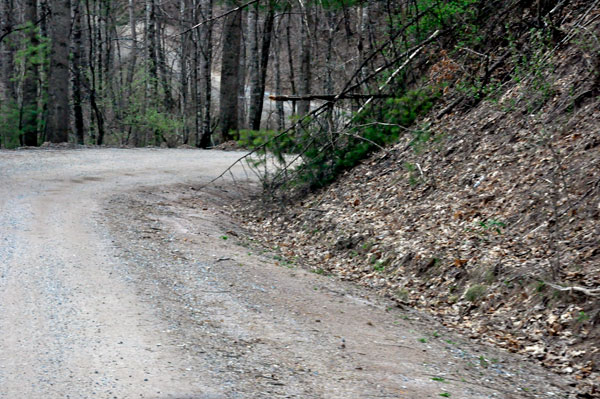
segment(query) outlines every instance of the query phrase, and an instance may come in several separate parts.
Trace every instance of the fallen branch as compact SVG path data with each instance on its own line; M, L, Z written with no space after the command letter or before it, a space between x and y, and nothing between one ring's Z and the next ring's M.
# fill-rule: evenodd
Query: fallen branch
M212 18L204 20L193 26L179 33L178 35L182 35L191 31L194 29L199 27L209 22L211 22L227 16L233 13L241 10L250 5L260 2L260 0L252 0L248 2L228 11L221 14Z
M545 284L552 288L562 292L568 292L572 293L573 291L580 292L588 296L597 297L595 296L600 296L600 288L594 289L590 289L582 287L576 286L571 286L563 287L555 284L549 283L546 282Z
M358 99L381 98L393 98L397 96L390 94L352 94L344 94L340 96L332 94L322 94L300 95L270 95L268 99L275 101L309 101L313 100L336 101L342 99Z

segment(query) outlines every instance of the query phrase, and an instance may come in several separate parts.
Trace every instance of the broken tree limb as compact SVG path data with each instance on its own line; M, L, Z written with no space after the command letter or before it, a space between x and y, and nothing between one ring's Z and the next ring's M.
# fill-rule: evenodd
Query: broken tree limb
M415 57L416 57L425 46L426 43L428 43L437 37L440 32L441 31L437 30L411 53L402 65L395 70L388 78L378 89L380 91L384 89L410 62ZM372 95L360 108L356 113L358 115L371 103L374 98ZM351 121L349 121L344 128L346 128L350 125Z
M573 292L573 291L582 293L588 296L597 297L595 296L600 296L600 288L592 289L576 286L567 286L565 287L550 283L546 283L547 285L556 290L561 291L567 291L571 293Z
M393 98L397 96L390 94L354 94L348 93L340 96L332 94L321 94L299 95L270 95L268 99L275 101L310 101L314 100L335 101L343 99L358 99L381 98Z

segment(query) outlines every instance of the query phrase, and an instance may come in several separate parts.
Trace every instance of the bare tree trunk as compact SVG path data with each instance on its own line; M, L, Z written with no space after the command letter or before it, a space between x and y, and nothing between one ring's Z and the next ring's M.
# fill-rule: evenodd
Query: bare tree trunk
M274 44L274 62L275 84L275 93L279 94L282 92L281 77L280 54L281 42L280 37L276 36ZM283 102L276 102L277 125L279 131L283 131L285 128L285 118L284 107ZM276 30L278 33L279 29Z
M5 36L0 45L0 112L8 114L10 109L14 104L17 97L16 88L13 80L14 68L14 57L16 49L13 41L10 36ZM14 4L12 0L0 0L0 34L7 34L12 31L14 24ZM0 126L0 133L3 134L1 146L5 146L9 144L10 135L8 130L9 126Z
M149 100L149 107L152 109L157 110L158 106L158 101L157 103L159 78L158 73L157 37L156 14L156 7L155 0L147 0L146 7L147 19L148 17L146 36L148 57L150 85ZM154 146L160 146L160 134L158 130L154 131Z
M97 87L95 55L95 51L94 51L96 43L95 28L92 22L92 11L89 0L85 0L87 21L88 41L89 50L88 55L88 62L90 70L91 84L89 90L90 105L92 109L94 118L96 119L98 133L97 138L92 131L92 133L90 138L99 145L102 145L104 134L104 117L100 109L96 100L97 96Z
M324 92L330 94L334 92L334 83L333 76L334 68L333 61L332 56L333 58L334 32L337 24L335 19L335 15L333 11L327 9L326 13L327 27L327 48L325 56L325 60L326 76L324 82Z
M357 51L358 53L357 64L361 65L365 59L365 55L370 53L369 27L370 25L370 0L365 3L360 5L357 10L358 24L357 28L358 34L358 42ZM360 72L360 76L362 80L365 80L369 73L368 65L365 65ZM369 89L366 86L365 89Z
M248 103L247 98L246 82L247 70L246 66L248 57L248 53L246 44L247 30L247 25L246 10L240 10L241 15L240 20L241 25L240 30L240 44L239 71L238 76L239 80L238 89L238 128L246 129L248 127L247 122L247 107Z
M302 0L298 0L302 9L301 26L300 71L299 82L299 95L306 95L310 94L311 86L311 51L310 28L310 16L308 7L305 7ZM298 104L298 114L302 116L308 114L310 110L310 101L300 101Z
M81 14L81 7L79 2L77 0L74 7L73 43L73 52L72 62L73 78L72 82L73 90L73 97L74 119L75 131L78 144L84 144L84 124L82 102L82 92L81 88L82 84L81 73L82 63L81 61L83 52Z
M248 118L248 125L250 129L259 130L254 128L254 120L256 116L255 104L256 100L254 97L257 96L260 84L259 56L258 37L258 4L254 4L249 7L248 12L247 37L248 83L250 90L250 94Z
M251 95L250 107L249 111L250 117L250 128L254 130L259 130L260 128L264 100L264 96L269 57L274 23L274 4L271 3L265 19L262 38L258 78L256 82L256 86L251 83L250 91Z
M202 61L202 70L203 80L202 78L204 97L203 106L202 133L199 145L202 149L211 146L211 113L212 91L212 78L211 74L212 68L212 56L213 52L212 45L212 39L213 25L212 21L213 11L213 0L203 0L203 13L205 18L208 22L204 24L202 31L203 33L203 38L202 42L205 44Z
M134 1L136 0L129 0L128 2L129 22L132 42L130 46L130 56L129 67L127 77L127 96L130 104L133 100L133 83L137 60L137 53L138 49L137 42L137 34ZM132 136L133 145L138 147L139 143L138 130L136 126L129 126L131 138Z
M288 13L288 22L286 25L286 36L287 48L288 60L289 78L291 86L292 95L297 95L296 85L295 72L294 74L295 68L293 60L293 53L291 41L291 32L290 34L291 26L291 13ZM296 115L296 103L295 100L292 104L292 116Z
M156 32L156 48L158 65L158 69L160 72L160 82L163 90L165 110L170 113L174 111L174 103L171 91L171 85L170 85L165 52L165 44L163 40L164 36L164 25L161 21L160 14L159 16L161 0L157 0L158 2L155 7L156 11L156 23L157 27Z
M55 0L52 4L52 22L50 32L52 46L50 58L50 70L48 92L49 102L47 132L46 136L49 141L54 143L67 142L69 129L69 72L68 68L69 52L69 37L71 20L70 15L70 0Z
M20 112L20 131L22 135L21 144L28 146L38 146L38 95L39 63L33 58L39 58L36 53L35 56L31 55L25 58L25 73L22 88L22 102ZM39 43L38 36L38 30L35 25L37 20L37 0L27 0L25 3L25 20L30 26L26 32L27 38L26 46L32 49L38 48Z
M180 79L179 84L180 88L179 101L179 111L182 124L182 140L183 144L188 144L188 138L187 115L186 111L188 84L187 60L188 54L187 50L189 33L187 33L180 36ZM186 29L185 18L187 7L186 0L180 0L179 9L180 13L179 20L180 29L182 32Z
M220 140L227 141L233 138L231 131L238 132L238 106L240 53L241 42L241 12L237 11L230 14L225 18L224 25L222 57L221 68L220 99Z

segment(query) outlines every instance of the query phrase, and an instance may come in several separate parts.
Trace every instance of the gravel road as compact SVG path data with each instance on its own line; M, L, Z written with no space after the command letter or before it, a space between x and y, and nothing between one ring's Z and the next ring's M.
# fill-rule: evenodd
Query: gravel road
M195 150L119 149L0 151L0 399L75 398L437 398L441 395L459 398L569 398L569 382L515 355L482 346L449 332L425 315L399 308L362 289L283 263L246 238L228 218L227 196L242 195L225 186L205 191L195 189L239 158L239 153ZM233 172L243 178L242 169Z

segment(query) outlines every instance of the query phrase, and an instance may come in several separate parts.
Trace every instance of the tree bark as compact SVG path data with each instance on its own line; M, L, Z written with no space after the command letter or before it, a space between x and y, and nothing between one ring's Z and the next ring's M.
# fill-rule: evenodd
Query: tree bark
M241 12L237 11L225 17L224 26L221 70L220 97L220 126L219 128L221 141L227 141L233 138L231 132L238 132L238 105L240 52L241 30Z
M189 33L181 34L180 41L180 76L179 84L180 88L179 99L179 112L182 124L182 134L181 136L183 144L188 144L188 138L187 115L186 109L188 88L188 73L187 69L188 47L188 39ZM184 32L186 26L185 21L185 17L187 10L186 0L180 0L179 9L180 13L179 18L180 31Z
M84 144L84 124L82 102L82 83L81 74L82 62L81 62L83 50L82 37L81 10L80 2L76 2L74 9L73 43L73 55L72 59L73 71L73 78L72 82L73 90L73 97L74 119L75 131L78 144Z
M258 76L256 80L256 86L251 83L250 91L251 95L249 111L250 121L249 125L252 130L260 130L261 121L264 102L264 98L266 79L274 22L274 3L269 3L269 9L265 18L262 39Z
M281 78L280 52L281 46L281 41L279 37L276 36L274 46L274 62L275 84L275 93L281 93L282 89ZM285 118L284 107L282 102L276 102L277 125L279 131L283 131L285 128Z
M310 28L310 20L309 9L300 1L302 10L301 25L300 71L299 78L299 94L302 96L306 96L310 94L311 88L311 51ZM306 100L298 102L298 114L301 116L307 115L310 110L310 101Z
M2 119L9 114L12 107L16 105L15 99L17 98L15 85L13 79L14 69L14 57L16 49L13 43L14 42L10 35L13 29L14 21L14 5L12 0L0 0L0 35L4 36L0 44L0 116ZM11 137L10 126L4 126L0 125L0 147L11 144Z
M248 82L250 94L248 118L248 125L251 130L259 130L259 128L255 129L256 98L254 98L260 94L258 92L260 84L259 56L258 37L258 4L252 4L248 10L247 38L248 64Z
M137 60L137 35L135 9L134 4L134 0L128 0L128 4L129 22L131 33L130 58L127 77L127 96L130 104L135 101L133 98L133 83ZM139 144L138 130L136 126L130 126L130 136L132 137L133 145L137 147Z
M212 40L213 24L212 20L213 10L213 0L203 0L204 17L208 22L203 25L202 31L204 47L202 62L202 80L204 96L203 107L203 112L201 138L199 144L200 148L208 148L211 144L211 113L212 91L212 78L211 74L212 68L212 56L213 52L212 45Z
M22 89L22 102L20 112L20 130L22 135L21 144L27 146L38 146L38 95L39 63L32 58L40 58L36 53L35 56L26 57L25 61L25 72ZM38 31L36 26L37 18L37 0L27 0L25 3L25 22L30 25L26 31L27 39L26 46L30 46L30 49L39 48Z
M50 27L51 47L48 95L49 100L48 107L47 140L54 143L67 142L69 129L69 72L68 68L69 52L69 36L71 19L70 16L70 0L55 0L51 3L52 11L52 23Z

